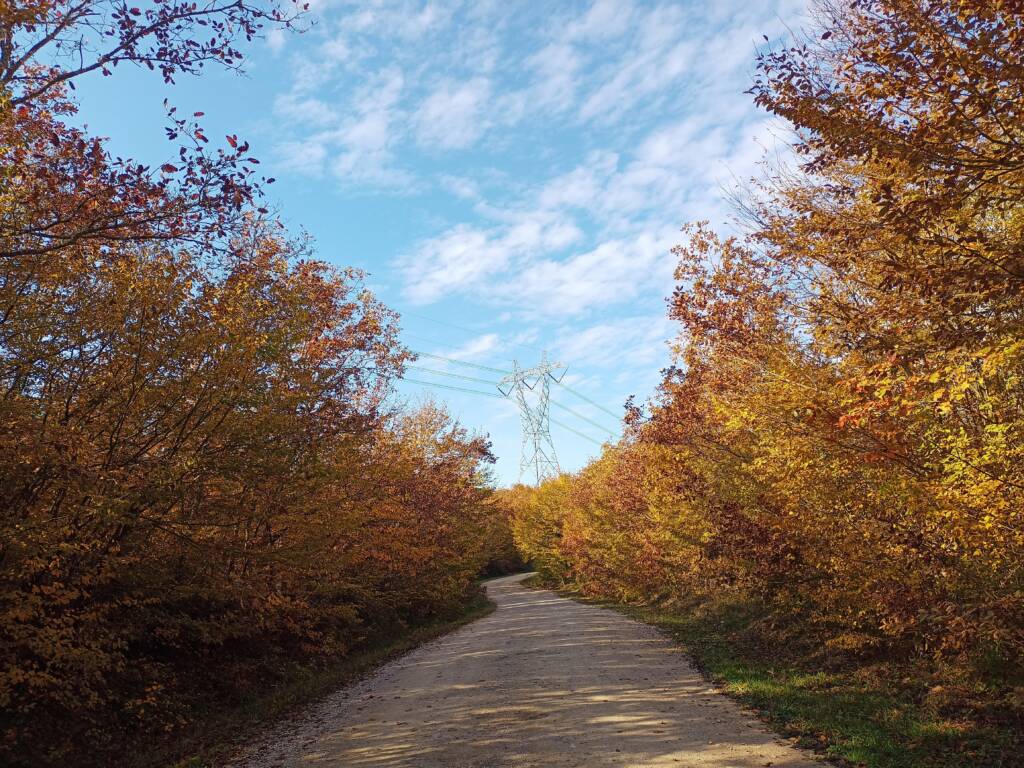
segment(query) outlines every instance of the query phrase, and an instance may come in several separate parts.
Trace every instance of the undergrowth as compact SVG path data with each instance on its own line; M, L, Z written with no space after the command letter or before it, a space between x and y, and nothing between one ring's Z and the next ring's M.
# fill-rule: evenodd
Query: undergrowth
M657 627L683 647L694 663L727 694L753 709L775 731L841 765L868 768L1021 768L1024 764L1024 740L1021 718L1021 681L1014 679L1004 667L978 671L978 675L945 668L923 659L905 661L841 653L817 643L796 616L783 621L755 601L730 598L657 605L637 605L589 599L574 591L561 589L566 596L607 607ZM526 583L541 586L536 576Z

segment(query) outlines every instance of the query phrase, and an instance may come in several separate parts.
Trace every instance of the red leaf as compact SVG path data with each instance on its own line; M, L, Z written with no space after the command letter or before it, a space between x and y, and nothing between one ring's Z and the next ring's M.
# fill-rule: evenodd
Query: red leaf
M161 170L165 173L173 173L177 171L177 167L168 163L166 163L161 166Z
M225 137L232 148L237 148L237 136L229 135Z

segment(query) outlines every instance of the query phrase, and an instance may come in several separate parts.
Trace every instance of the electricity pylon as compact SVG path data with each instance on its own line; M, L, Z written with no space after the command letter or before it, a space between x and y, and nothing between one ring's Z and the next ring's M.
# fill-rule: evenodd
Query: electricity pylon
M561 363L548 361L546 351L541 358L540 364L531 368L520 368L517 360L513 362L513 371L501 379L498 388L506 397L514 397L520 410L522 426L522 441L519 479L527 472L533 475L538 485L544 480L558 475L560 471L550 432L549 403L549 387L551 379L557 382L564 376L565 368ZM560 369L562 373L556 378L553 372Z

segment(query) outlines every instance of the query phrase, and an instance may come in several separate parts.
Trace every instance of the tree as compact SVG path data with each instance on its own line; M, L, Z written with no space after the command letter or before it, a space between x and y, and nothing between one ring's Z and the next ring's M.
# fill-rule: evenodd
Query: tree
M943 659L969 678L986 657L1014 670L1024 664L1024 583L1019 565L1024 554L1024 293L1021 288L1024 165L1020 163L1024 85L1024 18L1013 3L859 0L817 3L819 27L801 43L759 55L754 101L795 126L795 166L771 169L740 207L745 233L722 239L701 224L687 229L669 312L680 325L676 359L646 413L635 408L629 436L576 476L559 480L569 501L558 514L547 515L541 490L512 521L522 547L558 554L558 571L590 591L626 599L733 593L763 602L779 616L800 616L807 633L829 648Z
M208 63L237 68L236 39L251 39L263 24L292 25L280 9L241 2L196 4L156 1L141 9L114 2L42 3L0 9L0 758L4 765L110 765L134 738L152 745L179 737L201 710L283 679L296 663L311 666L460 609L485 558L491 454L485 438L467 433L436 406L402 413L387 399L410 354L398 343L397 318L363 286L361 272L316 262L309 239L290 236L260 203L261 185L248 144L231 135L214 151L196 116L180 119L171 107L167 137L179 144L173 161L154 168L110 156L103 142L67 125L75 77L126 62L158 69L169 83L177 73L196 74Z

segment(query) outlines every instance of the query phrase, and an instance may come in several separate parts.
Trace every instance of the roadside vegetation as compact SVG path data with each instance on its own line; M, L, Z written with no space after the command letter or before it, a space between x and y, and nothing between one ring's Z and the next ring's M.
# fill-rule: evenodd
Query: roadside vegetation
M439 406L399 407L389 395L410 354L397 342L397 317L364 287L361 273L317 261L312 242L286 231L264 204L265 179L247 141L235 135L207 136L199 113L183 115L168 107L167 161L156 167L111 155L104 141L77 127L75 80L139 65L167 82L213 67L239 68L244 45L263 30L301 25L302 6L157 0L136 7L108 0L45 0L0 6L0 764L7 766L122 766L132 754L171 758L190 751L213 724L297 702L371 661L480 608L476 579L506 523L492 503L488 441L460 427Z
M491 613L496 605L482 593L477 593L464 604L453 608L451 615L438 617L430 623L406 628L401 633L383 633L369 637L346 654L331 658L313 655L284 660L267 667L251 687L232 691L229 697L214 702L208 710L199 712L191 725L178 734L157 739L148 736L130 745L122 760L126 768L206 768L223 764L232 754L245 747L280 720L300 713L302 709L373 672L379 667L427 642Z
M923 3L900 0L836 2L816 2L818 29L786 49L761 52L751 93L758 105L795 126L793 157L765 168L764 176L737 203L742 235L724 238L700 223L686 230L669 311L679 325L675 359L651 403L630 407L627 435L579 473L503 492L517 542L548 582L617 604L672 631L711 674L783 729L800 734L830 754L867 766L1019 766L1024 747L1024 215L1024 18L1007 4L993 2Z
M896 660L835 653L806 632L807 627L800 616L783 625L774 608L732 595L718 600L709 596L682 601L624 603L584 595L579 589L537 577L530 583L534 586L555 588L563 595L611 609L658 628L680 645L697 667L725 693L749 707L776 732L838 764L884 768L1016 768L1024 744L1012 710L991 694L1008 683L1004 679L987 686L954 668L939 668L919 660ZM951 678L961 684L949 687Z

